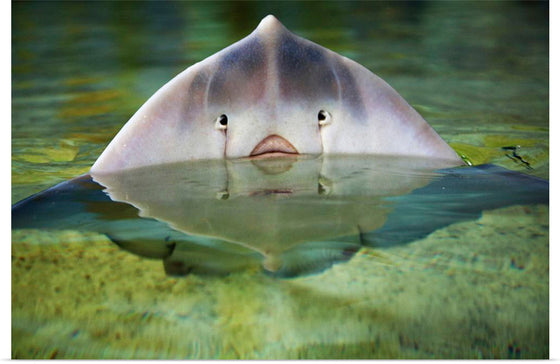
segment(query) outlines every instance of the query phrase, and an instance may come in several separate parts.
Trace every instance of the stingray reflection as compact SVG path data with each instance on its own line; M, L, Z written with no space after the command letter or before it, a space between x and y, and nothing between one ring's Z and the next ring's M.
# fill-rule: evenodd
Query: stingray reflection
M322 271L335 263L349 260L362 246L384 247L413 241L454 222L477 218L483 210L515 204L548 203L548 182L493 166L465 167L444 169L441 161L409 158L360 156L330 156L312 157L299 155L287 158L254 160L246 159L201 161L146 167L118 173L91 175L105 190L87 176L64 183L15 205L12 212L13 228L73 228L103 232L124 249L141 256L163 260L165 271L170 275L199 274L225 274L241 270L263 267L270 275L290 277Z
M411 171L411 160L388 158L355 160L342 157L300 157L259 160L228 160L206 161L149 167L115 174L92 175L96 181L107 187L107 192L112 199L134 205L143 217L150 217L169 224L173 229L189 234L215 239L237 245L258 253L264 258L263 265L266 270L290 275L305 271L321 269L337 261L348 259L360 246L362 232L375 230L383 225L392 205L384 201L383 197L404 194L429 182L434 174L427 173L430 162L423 160L413 163L415 173L404 175L390 172L403 169L402 163L407 162L406 170ZM167 271L174 274L188 271L192 267L177 263L173 255L174 264L166 264ZM238 264L241 257L229 256L231 263ZM206 259L217 258L212 251Z

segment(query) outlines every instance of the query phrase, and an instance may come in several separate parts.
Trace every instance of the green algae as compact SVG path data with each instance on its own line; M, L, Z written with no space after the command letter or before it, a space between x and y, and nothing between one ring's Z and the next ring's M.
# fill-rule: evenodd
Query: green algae
M197 358L201 359L392 358L513 358L548 357L548 207L515 207L486 212L479 220L454 224L410 245L381 250L364 249L349 262L314 276L289 280L276 280L253 269L221 278L191 275L184 278L165 277L161 261L140 258L121 250L101 235L66 232L48 234L30 231L14 231L12 255L12 309L13 358L48 358L56 352L56 358ZM517 220L516 230L511 229L511 219Z
M450 145L465 162L469 165L478 165L488 163L497 157L501 154L499 149L493 148L476 146L462 143L450 143Z
M33 163L69 162L74 160L80 148L71 140L61 140L58 147L49 147L29 148L25 154L20 154L13 156L14 160L18 160Z
M488 147L501 147L512 146L533 147L538 143L542 140L527 138L513 137L506 135L485 135L484 138L484 145Z

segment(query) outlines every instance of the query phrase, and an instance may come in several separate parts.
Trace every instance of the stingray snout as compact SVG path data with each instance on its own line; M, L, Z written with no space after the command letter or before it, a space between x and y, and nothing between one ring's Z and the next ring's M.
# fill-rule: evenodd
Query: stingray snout
M278 156L288 154L299 154L296 148L287 140L279 135L274 134L268 136L256 145L250 154L251 157L260 156Z

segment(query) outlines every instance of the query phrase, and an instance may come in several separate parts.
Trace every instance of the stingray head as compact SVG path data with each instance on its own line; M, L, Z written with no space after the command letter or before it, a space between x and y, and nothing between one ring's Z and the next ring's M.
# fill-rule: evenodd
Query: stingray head
M283 156L329 153L416 155L459 160L456 154L414 110L389 85L360 65L327 49L291 33L274 17L269 15L263 19L255 31L245 38L187 69L158 90L137 112L120 131L94 165L92 171L101 173L150 165L201 159Z

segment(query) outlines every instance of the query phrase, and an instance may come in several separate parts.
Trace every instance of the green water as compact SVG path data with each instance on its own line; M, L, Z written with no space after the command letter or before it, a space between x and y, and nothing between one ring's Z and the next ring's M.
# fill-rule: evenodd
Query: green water
M120 249L103 236L69 231L60 233L14 232L12 248L12 353L13 357L298 358L479 358L537 358L548 357L548 206L518 206L485 212L480 220L454 224L410 245L380 251L365 249L350 261L318 275L294 280L276 280L251 270L222 279L193 276L180 279L165 276L159 261L143 260ZM359 2L168 2L111 2L97 3L17 2L12 4L12 202L87 171L113 136L146 99L177 73L250 33L265 15L273 13L292 31L359 62L390 83L467 160L474 164L489 163L548 179L549 122L548 113L548 3L517 2L421 2L405 3ZM517 153L531 166L506 156L508 146L519 146Z

